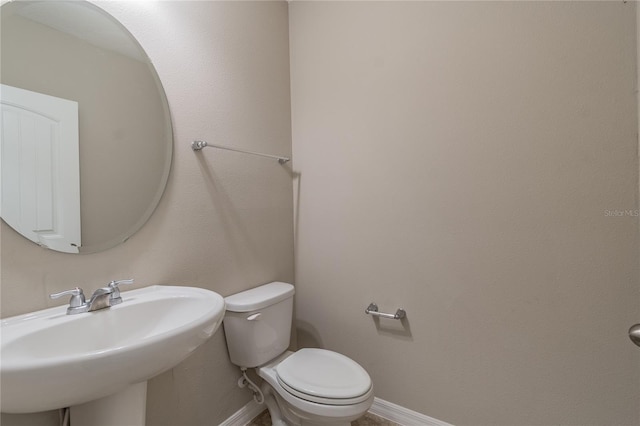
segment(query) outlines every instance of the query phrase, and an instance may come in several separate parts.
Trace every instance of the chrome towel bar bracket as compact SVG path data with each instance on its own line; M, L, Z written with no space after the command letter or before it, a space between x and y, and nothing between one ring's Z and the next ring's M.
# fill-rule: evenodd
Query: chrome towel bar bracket
M392 319L400 320L406 317L406 311L401 308L397 309L396 314L385 313L379 312L378 306L374 303L370 303L370 304L365 311L365 313L374 316Z

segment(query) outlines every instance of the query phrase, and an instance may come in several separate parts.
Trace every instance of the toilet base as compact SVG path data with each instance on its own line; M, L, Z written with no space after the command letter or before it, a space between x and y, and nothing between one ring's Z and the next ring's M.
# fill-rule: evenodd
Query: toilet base
M262 384L261 389L265 399L264 401L271 417L272 426L350 426L352 421L346 421L342 419L335 421L325 418L312 418L306 413L295 412L297 411L286 404L278 395L274 393L273 389L265 380Z

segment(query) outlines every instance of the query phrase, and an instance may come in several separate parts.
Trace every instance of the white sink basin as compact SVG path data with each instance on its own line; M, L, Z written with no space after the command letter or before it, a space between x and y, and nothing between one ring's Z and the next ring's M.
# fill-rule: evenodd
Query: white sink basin
M0 380L2 385L1 412L24 413L48 410L77 405L113 394L133 384L142 382L175 366L215 333L221 324L225 310L224 299L217 293L199 288L166 286L153 286L122 293L123 303L107 309L74 315L66 315L66 305L5 319L1 321Z

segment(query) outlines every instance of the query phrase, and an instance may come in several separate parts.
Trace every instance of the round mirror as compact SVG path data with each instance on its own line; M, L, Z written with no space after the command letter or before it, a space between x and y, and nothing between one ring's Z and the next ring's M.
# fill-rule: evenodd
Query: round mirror
M101 9L86 1L49 1L11 1L0 8L1 26L0 99L2 103L2 121L0 161L1 194L0 215L11 227L36 243L54 250L72 253L92 253L110 248L125 241L148 220L160 200L168 178L172 153L172 130L168 105L163 88L150 60L136 40L117 20Z

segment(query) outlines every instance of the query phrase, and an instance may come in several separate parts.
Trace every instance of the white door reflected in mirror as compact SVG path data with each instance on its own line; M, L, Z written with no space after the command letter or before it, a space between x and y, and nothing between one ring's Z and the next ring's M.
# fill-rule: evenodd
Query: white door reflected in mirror
M11 227L25 237L42 246L66 253L78 253L81 243L78 108L77 102L1 84L0 93L2 131L0 135L0 215Z

